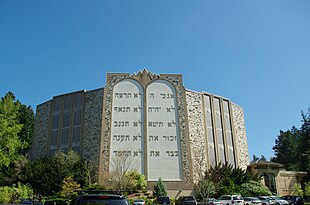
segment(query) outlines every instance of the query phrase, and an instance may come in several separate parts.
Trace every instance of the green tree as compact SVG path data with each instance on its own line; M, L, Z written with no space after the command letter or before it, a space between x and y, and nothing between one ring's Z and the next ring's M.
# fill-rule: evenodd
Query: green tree
M304 191L304 196L309 197L310 197L310 182L306 182L305 184Z
M18 119L19 123L23 125L22 129L18 135L21 141L23 142L24 146L21 148L20 153L24 155L25 155L28 153L32 140L34 128L34 122L35 118L33 109L29 106L26 106L18 101L15 103L20 104L20 108L18 114Z
M266 157L263 155L261 155L260 160L267 161Z
M273 149L275 153L275 157L273 157L271 161L283 164L287 170L294 170L305 171L308 173L304 180L305 181L310 181L310 122L310 108L306 114L302 111L301 115L302 119L302 125L300 129L294 127L290 130L285 131L287 132L280 131L280 134L276 140L276 143Z
M251 180L247 182L240 185L238 189L238 193L245 197L250 196L268 196L272 195L271 191L264 185L260 182L255 181Z
M203 201L207 198L208 198L214 194L215 194L215 188L214 184L211 180L205 179L201 179L194 185L195 189L199 194Z
M301 134L300 144L298 151L299 149L300 165L300 169L309 173L310 171L310 109L309 109L307 114L306 114L302 112L302 121L303 123L300 130Z
M128 177L128 173L131 169L132 165L132 160L126 155L117 155L119 156L114 156L111 161L111 165L112 169L105 177L103 184L107 187L111 189L116 190L120 192L122 191L126 191L129 187L131 182L129 181L132 180Z
M160 177L159 180L154 186L153 195L154 196L156 197L167 196L167 193L166 188L162 180L161 179Z
M142 191L146 189L146 185L147 185L145 178L146 177L142 174L141 174L135 170L130 170L132 171L127 171L125 175L126 177L127 186L126 190L130 192L131 193L138 192L140 190Z
M299 136L299 132L296 127L294 127L290 130L285 131L280 131L280 133L275 141L275 145L272 149L274 150L275 156L275 157L271 159L271 161L283 164L287 170L298 170L298 154Z
M71 176L69 176L64 179L61 185L61 191L59 192L60 196L61 196L68 199L72 198L76 194L75 190L79 190L80 188L80 184L79 184L73 180L75 179Z
M258 160L260 160L258 159L260 158L255 155L253 155L252 163L253 162L254 162Z
M15 203L19 202L20 199L25 198L32 198L33 192L32 188L30 186L22 184L19 182L16 184L11 185L13 186L6 186L0 187L0 203Z
M80 164L84 164L83 159L80 158L78 154L70 151L66 154L61 152L50 158L44 157L29 163L25 167L23 174L24 182L30 184L33 188L35 192L44 195L52 195L58 193L62 189L61 186L62 182L68 177L73 176L74 181L79 182L81 186L85 186L89 185L88 177L89 173L87 170L87 166L77 166Z
M33 133L34 115L33 111L30 106L26 106L19 101L12 92L8 92L5 96L1 98L0 107L0 164L0 184L10 186L20 181L20 174L23 167L27 162L27 154Z
M295 194L299 196L303 196L304 194L304 192L300 184L299 183L295 183L293 187L294 189L294 194Z
M18 112L21 105L14 103L12 94L8 94L1 98L0 105L0 170L6 167L7 168L11 163L20 158L19 150L20 150L25 146L21 140L18 135L21 130L23 126L19 123L18 118Z
M252 174L250 171L241 169L242 168L236 168L231 165L231 164L226 163L224 164L220 163L214 167L210 167L205 173L205 179L210 180L214 183L216 195L217 196L225 194L231 194L239 192L240 186L245 183L247 183L252 180L253 181L259 181L260 179L261 178L256 175Z

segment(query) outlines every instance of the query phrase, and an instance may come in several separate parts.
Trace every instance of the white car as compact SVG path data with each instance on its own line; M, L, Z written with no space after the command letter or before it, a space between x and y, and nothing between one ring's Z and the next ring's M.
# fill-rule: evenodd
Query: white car
M270 198L272 198L275 202L276 205L288 205L288 202L287 201L276 196L270 196Z
M142 199L136 199L133 201L133 205L146 205L146 202Z
M244 205L244 201L242 197L239 195L223 195L219 197L218 200L222 202L223 205Z
M244 201L244 205L262 205L262 201L256 197L243 197Z
M275 200L273 199L269 196L258 196L258 198L262 201L262 205L274 205L275 204Z

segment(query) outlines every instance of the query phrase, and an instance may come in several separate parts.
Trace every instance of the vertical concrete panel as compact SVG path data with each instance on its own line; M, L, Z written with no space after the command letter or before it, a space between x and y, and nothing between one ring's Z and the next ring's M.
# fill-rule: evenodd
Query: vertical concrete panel
M36 159L48 155L48 134L49 122L51 105L51 101L49 101L45 103L37 106L36 111L36 115L34 129L34 134L30 151L30 158L32 159Z
M85 106L83 127L82 144L82 152L85 159L91 163L91 171L95 181L97 181L99 172L100 153L101 135L102 110L103 100L103 89L99 89L91 91L85 93Z
M208 166L208 161L206 151L206 139L204 125L203 102L202 97L203 97L201 93L195 93L187 90L186 95L187 108L188 118L189 129L190 147L192 160L193 180L195 182L199 180Z
M234 129L235 145L235 150L237 158L237 167L242 167L240 168L246 169L247 165L249 164L249 160L248 147L246 136L246 131L244 117L243 109L239 106L235 104L231 103L232 107L233 123Z

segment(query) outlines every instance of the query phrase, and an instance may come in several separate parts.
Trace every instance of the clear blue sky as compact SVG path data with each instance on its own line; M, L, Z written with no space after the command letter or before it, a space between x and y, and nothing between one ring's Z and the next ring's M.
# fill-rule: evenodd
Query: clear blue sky
M290 129L293 125L301 127L301 110L306 111L310 105L309 81L310 77L310 0L304 0L238 0L232 1L184 0L155 0L151 1L119 0L64 0L43 1L39 0L0 0L0 96L4 96L6 92L12 91L21 102L33 107L50 99L54 96L83 89L90 90L105 86L106 72L137 72L145 67L155 73L176 73L183 74L184 85L191 90L208 92L228 98L244 108L250 159L254 155L264 155L267 159L274 155L272 149L280 130Z

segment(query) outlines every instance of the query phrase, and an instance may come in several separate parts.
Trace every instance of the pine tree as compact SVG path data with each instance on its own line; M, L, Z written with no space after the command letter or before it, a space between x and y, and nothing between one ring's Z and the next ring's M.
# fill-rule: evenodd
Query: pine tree
M296 127L294 127L290 130L285 131L280 131L280 133L275 141L275 145L272 149L274 150L275 154L275 156L271 161L283 164L287 170L298 170L299 167L298 162L298 155L299 136L299 132Z
M156 198L157 197L167 196L167 193L166 188L163 182L162 181L160 177L159 180L155 185L154 187L153 194Z

